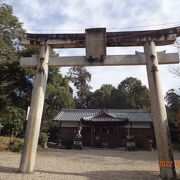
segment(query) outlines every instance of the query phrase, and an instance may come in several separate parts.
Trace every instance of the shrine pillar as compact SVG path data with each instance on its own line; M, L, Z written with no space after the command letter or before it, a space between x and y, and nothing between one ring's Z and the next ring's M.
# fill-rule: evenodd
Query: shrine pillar
M94 126L91 126L91 147L95 146L94 145Z
M176 174L174 160L172 150L170 135L169 130L168 122L165 105L163 96L161 88L159 71L158 66L158 62L157 55L155 47L155 43L153 41L149 41L145 43L144 48L146 56L146 64L147 72L149 87L151 103L151 107L153 119L154 128L155 132L156 144L158 153L158 157L160 168L160 175L163 180L175 180L176 178ZM163 164L164 161L168 162L168 167L165 167Z
M40 53L38 59L38 64L36 72L36 76L35 78L33 92L32 90L31 106L27 124L25 136L24 145L19 168L21 173L22 172L30 173L34 171L35 160L36 156L38 140L39 136L41 121L43 110L45 95L47 82L48 74L48 62L49 60L50 46L46 44L41 46Z

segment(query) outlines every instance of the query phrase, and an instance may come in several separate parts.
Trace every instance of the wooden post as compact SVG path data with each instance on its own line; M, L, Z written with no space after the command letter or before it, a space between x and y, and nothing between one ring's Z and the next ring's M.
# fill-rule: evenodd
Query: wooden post
M91 126L91 147L95 146L94 145L94 126Z
M38 140L39 136L41 121L44 103L45 94L47 82L48 72L48 65L50 49L49 45L42 45L40 50L39 59L34 86L32 93L31 106L27 124L25 137L24 146L21 158L20 167L20 172L24 172L29 173L34 171L35 160L36 156Z
M155 48L155 43L152 41L145 43L144 48L146 55L146 63L147 73L149 85L150 94L151 102L151 111L152 109L154 128L155 132L156 142L158 153L158 157L160 168L160 175L163 180L175 180L176 178L176 174L173 155L172 150L171 142L170 138L168 122L165 105L160 83L160 79L159 75L158 64L157 54ZM166 162L169 167L165 167Z
M58 131L59 129L58 136L58 140L62 140L62 129L61 124L62 126L62 121L60 121L59 125L58 129L59 127Z

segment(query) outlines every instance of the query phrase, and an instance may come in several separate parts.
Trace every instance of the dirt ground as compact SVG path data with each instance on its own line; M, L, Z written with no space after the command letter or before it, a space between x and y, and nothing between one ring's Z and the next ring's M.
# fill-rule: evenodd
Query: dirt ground
M35 170L35 172L30 174L23 174L18 172L19 163L21 154L17 153L7 152L0 152L0 180L65 180L132 180L154 180L159 179L159 170L157 160L157 152L155 151L150 152L146 151L139 151L131 152L123 150L117 149L95 149L73 150L58 150L48 149L45 151L39 151L37 155ZM175 160L180 161L180 152L174 152ZM177 173L180 174L180 165L176 169Z

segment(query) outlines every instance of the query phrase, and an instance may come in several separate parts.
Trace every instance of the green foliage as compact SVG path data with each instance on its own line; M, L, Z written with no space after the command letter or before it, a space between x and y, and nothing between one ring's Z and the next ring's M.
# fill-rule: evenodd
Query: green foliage
M170 110L175 111L179 110L180 108L180 95L176 93L177 92L173 89L169 89L171 90L168 90L166 94L165 99L167 102L167 104Z
M48 132L49 136L49 140L50 142L54 142L57 143L57 141L60 137L59 136L60 130L60 126L61 122L57 121L53 121L50 125L49 123Z
M14 151L18 152L18 151L22 149L23 143L23 139L19 138L15 138L13 141L13 142L14 143L10 142L10 137L2 136L0 136L0 151L4 151L8 149Z
M121 109L130 108L128 109L135 108L149 108L150 105L149 94L148 90L146 86L142 85L141 81L135 78L129 77L124 80L119 84L118 88L116 88L109 84L102 85L102 87L101 88L97 90L89 96L90 101L88 107L89 108L108 108Z
M13 43L16 38L17 30L18 32L22 31L21 24L18 20L18 18L13 15L12 9L9 5L0 5L0 10L2 17L0 17L1 27L0 31L2 40L0 43L1 56L0 73L0 112L4 119L0 118L0 122L4 121L2 122L9 128L5 129L4 134L10 134L13 136L20 132L23 124L18 117L16 123L14 118L11 118L15 116L14 110L13 112L12 109L22 109L27 110L27 108L30 104L31 94L33 86L33 82L35 71L34 69L27 69L19 67L19 60L21 56L28 57L39 52L37 49L26 49L17 50L17 44ZM42 131L47 131L49 125L49 121L53 118L54 114L58 112L62 107L73 107L74 101L72 95L72 91L68 84L68 78L63 78L57 69L50 69L49 74L47 91L47 95L45 100L45 104L43 116ZM11 123L9 119L14 122ZM16 129L14 133L14 128ZM12 127L14 123L14 127Z
M45 148L47 145L48 137L46 133L42 132L41 131L39 138L38 144L42 147Z
M69 81L66 77L62 77L58 69L50 69L48 80L47 92L46 99L46 103L54 104L52 105L54 106L53 109L56 105L57 108L55 109L60 109L64 107L73 107L74 105L74 101L72 97L72 90L69 85Z
M146 86L142 85L141 81L135 78L130 77L128 78L127 78L120 83L117 89L113 90L111 96L111 107L114 108L149 108L150 105L149 94L148 90Z
M110 105L111 98L111 94L114 89L115 91L115 87L114 87L110 84L106 84L102 85L100 89L96 90L91 96L89 96L90 101L88 105L88 108L95 108L93 109L100 108L111 108L111 103Z
M12 7L6 4L0 4L0 25L1 23L0 30L0 63L3 63L9 61L13 61L17 59L17 55L15 51L16 49L16 47L14 43L13 43L17 36L17 32L22 32L22 23L20 23L17 17L13 15L13 11Z
M32 87L32 82L31 80L33 75L31 74L27 71L19 66L19 62L17 61L15 61L11 63L5 63L7 64L0 65L0 110L9 106L17 106L17 107L26 109L28 105L30 102L30 98Z
M24 50L26 49L17 50L15 44L12 43L16 37L16 32L21 30L21 23L18 22L18 18L12 15L12 8L6 5L1 5L0 9L3 9L2 14L3 17L7 16L9 18L9 22L12 20L8 27L13 32L6 34L7 38L5 39L8 47L10 48L12 53L11 58L7 55L10 55L10 51L6 51L3 55L3 63L0 64L0 111L1 115L3 114L4 119L8 119L11 112L10 108L17 108L27 110L27 108L30 104L31 94L32 90L35 71L34 69L27 69L19 67L19 60L21 56L28 57L39 52L37 49L30 49ZM50 124L49 122L53 117L61 108L66 107L74 107L74 101L72 95L72 90L67 83L69 82L67 78L63 78L58 69L50 69L49 74L47 90L47 95L45 99L45 104L44 109L42 126L41 130L46 132ZM10 132L6 130L3 134L9 134ZM6 122L0 118L0 122ZM8 22L4 22L2 18L2 24ZM19 128L22 128L21 124L19 124ZM17 23L16 25L11 22ZM3 49L4 53L6 49Z
M13 152L20 152L21 151L23 146L23 142L20 140L16 139L11 142L10 143L10 150Z
M17 134L21 131L23 122L21 122L23 111L22 109L26 110L28 103L29 105L30 96L32 88L32 83L30 80L31 77L27 70L24 69L19 66L19 58L21 57L21 53L18 50L17 37L18 39L17 32L22 32L22 25L19 21L17 17L13 15L12 7L5 4L0 4L0 25L1 23L0 30L0 114L1 112L0 122L5 123L5 128L4 126L3 131L6 135L10 134L13 136ZM13 126L14 123L14 128Z
M47 132L50 127L53 126L52 117L53 119L54 115L58 113L61 108L73 108L74 106L74 100L72 94L72 90L69 85L68 83L69 81L66 77L62 77L58 69L54 69L54 68L49 70L48 82L46 95L44 108L42 121L41 130L41 131L46 132Z
M166 94L165 99L167 103L167 109L166 107L167 112L169 125L170 129L170 133L172 142L179 142L180 138L180 133L178 129L177 122L178 120L176 114L180 108L180 95L173 89L169 89L171 90L168 90Z
M21 50L17 52L20 57L31 57L33 55L38 55L39 51L39 49L35 48L32 49L30 48L26 49L21 49ZM28 67L28 69L29 69L29 68Z
M149 149L149 145L148 140L146 137L142 136L138 136L137 138L136 136L136 147L140 149L147 150Z
M75 99L76 104L76 108L87 108L87 99L90 94L91 85L90 87L89 83L91 79L91 75L87 70L85 67L82 67L76 66L69 69L69 78L76 88L77 90L77 97Z
M15 107L9 107L5 112L7 113L5 117L4 117L2 121L4 122L2 123L4 127L3 128L3 133L7 135L11 135L12 140L11 140L12 142L14 137L15 137L23 131L23 127L25 118L25 111L22 109Z

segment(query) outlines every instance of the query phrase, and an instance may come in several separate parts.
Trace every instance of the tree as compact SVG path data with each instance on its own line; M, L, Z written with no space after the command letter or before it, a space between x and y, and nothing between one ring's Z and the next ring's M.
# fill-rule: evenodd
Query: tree
M3 133L7 135L11 135L10 142L12 142L15 137L20 134L23 130L23 126L25 118L25 111L20 108L14 107L9 107L6 111L6 116L4 116L3 121L3 123L2 123L4 127L3 129Z
M113 90L111 94L111 107L114 108L149 108L150 105L149 94L148 90L146 86L142 85L141 81L135 78L129 77L124 80L119 84L117 89Z
M79 108L87 108L87 99L90 94L91 85L90 87L89 83L91 79L91 74L87 71L88 70L84 67L75 66L75 67L70 68L68 73L71 81L73 83L77 90L77 96L75 97L76 107Z
M72 94L72 90L68 83L69 81L67 77L62 77L58 69L53 68L52 70L50 67L48 78L47 90L46 93L45 102L42 120L41 131L46 132L47 132L50 127L52 123L51 123L53 118L61 109L62 108L73 108L74 106L74 100Z
M170 69L170 72L174 74L178 77L180 77L180 67L176 67L178 68L174 68Z
M25 105L27 105L28 97L26 96L31 90L31 84L27 77L26 71L19 67L19 61L20 55L17 49L17 35L16 37L17 32L22 32L22 23L20 23L17 17L13 15L13 11L11 6L9 6L6 4L0 4L0 112L1 114L0 121L3 121L3 119L8 119L12 111L13 115L11 116L15 116L15 112L16 114L18 111L20 116L20 111L24 110L20 108L25 108ZM23 99L25 101L20 101Z
M35 74L35 69L20 68L19 61L22 56L29 57L30 55L39 53L37 49L29 49L17 48L17 44L15 43L18 37L16 36L17 32L22 31L21 23L19 22L17 17L13 15L12 7L4 4L0 4L0 114L1 112L0 122L5 123L4 131L5 130L4 134L10 134L9 131L13 132L13 136L19 133L22 128L24 124L24 121L22 121L22 112L24 112L30 104L31 95L32 91L34 78ZM48 120L52 119L55 113L56 113L63 107L74 107L74 101L72 95L72 90L68 84L68 78L63 78L58 69L50 69L49 74L47 89L47 93L45 99L45 106L43 116L42 131L46 128L48 129L49 122ZM13 124L18 126L12 127Z
M22 23L20 23L17 17L13 15L13 12L12 7L6 4L0 4L0 110L7 106L8 105L12 104L12 98L19 94L20 97L23 93L18 90L18 84L23 81L24 84L29 83L25 75L25 71L21 68L19 66L19 59L20 55L17 50L17 46L15 42L16 42L17 38L16 34L23 31L22 27ZM25 92L28 89L24 89Z
M13 11L12 7L6 4L0 4L0 63L3 63L8 61L13 62L11 61L17 60L16 47L17 47L15 42L17 42L17 32L21 32L23 31L22 27L22 23L20 23L17 17L13 15Z
M87 99L88 99L89 103L88 104L88 108L108 108L121 109L130 108L128 109L135 108L150 108L149 92L146 86L142 85L141 81L135 78L129 77L124 80L119 84L117 88L114 87L110 84L106 84L101 86L101 88L96 90L95 92L90 94Z
M167 102L167 106L166 110L167 108L168 122L169 122L171 138L173 142L178 142L180 139L180 133L178 125L178 123L179 119L178 121L179 115L178 117L178 112L180 109L180 95L173 89L169 89L171 90L168 90L166 94L165 99Z
M167 102L167 104L170 110L175 111L179 110L180 108L180 95L177 94L174 89L169 89L171 90L168 90L166 94L165 99Z
M176 76L180 78L180 67L171 67L169 71ZM179 48L178 49L179 51L180 45L180 41L178 40L180 40L178 37L174 43L175 47ZM179 55L179 52L178 53Z
M32 88L32 79L34 74L33 74L25 69L21 68L18 61L13 61L15 62L4 64L0 69L0 110L2 110L8 106L10 106L14 105L20 108L26 108L28 105L30 101L30 97Z
M90 102L88 106L88 108L96 108L94 109L99 108L101 109L106 108L111 108L110 100L112 91L116 88L110 84L105 84L103 85L102 85L100 89L96 90L90 97Z

